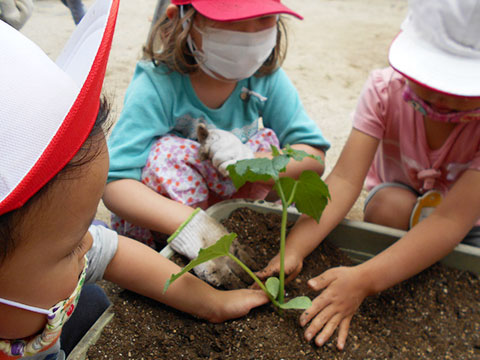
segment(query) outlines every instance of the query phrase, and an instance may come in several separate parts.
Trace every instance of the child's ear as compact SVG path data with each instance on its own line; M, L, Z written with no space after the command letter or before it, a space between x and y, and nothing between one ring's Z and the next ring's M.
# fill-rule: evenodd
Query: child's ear
M169 4L166 10L166 16L171 20L176 19L174 18L178 17L179 11L179 7L173 4Z

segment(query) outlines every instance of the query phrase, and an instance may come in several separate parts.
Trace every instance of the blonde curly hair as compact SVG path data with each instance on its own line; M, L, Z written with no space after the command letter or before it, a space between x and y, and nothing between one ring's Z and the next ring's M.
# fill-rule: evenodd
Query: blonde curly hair
M170 20L165 13L153 27L146 45L143 49L143 59L152 61L157 65L162 64L166 65L170 70L185 74L194 73L200 68L187 43L187 37L191 30L197 11L190 5L184 5L184 17L178 16ZM287 38L285 20L280 16L277 22L277 42L271 54L260 68L255 75L259 77L271 74L282 65L286 55L288 41Z

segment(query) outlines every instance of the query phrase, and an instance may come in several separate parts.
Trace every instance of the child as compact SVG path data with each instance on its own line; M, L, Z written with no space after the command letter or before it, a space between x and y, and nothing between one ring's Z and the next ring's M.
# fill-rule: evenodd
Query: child
M233 197L264 198L272 187L264 184L243 188L237 194L226 170L227 165L241 159L270 156L270 145L283 146L287 144L315 155L323 156L329 145L315 124L306 113L293 86L280 66L285 55L284 43L285 37L283 22L279 14L289 14L302 18L276 0L264 0L256 3L240 0L173 0L152 32L145 53L147 60L139 62L125 98L124 108L109 140L110 164L108 182L103 199L107 207L113 212L112 227L120 233L129 235L153 247L156 233L171 234L192 215L194 208L205 208L217 201ZM204 243L196 225L191 225L191 233L188 237L182 232L170 243L173 249L189 257L196 256L199 246L219 240L206 228L204 234L209 238ZM309 158L289 165L287 175L297 177L302 170L309 168L323 174L324 166ZM199 155L200 144L195 131L200 123L210 132L200 152L206 152L210 160L202 161ZM214 227L221 227L201 211L192 217L195 224L209 223ZM260 116L266 128L259 129Z
M318 224L302 216L289 234L286 253L286 267L293 278L301 269L303 260L345 216L358 197L365 179L367 188L372 189L365 210L365 220L406 230L411 218L413 227L394 245L368 261L356 266L331 269L308 281L311 288L323 291L300 317L300 324L307 327L305 337L321 347L339 327L337 347L343 349L352 317L366 296L375 294L415 275L447 255L473 229L473 234L480 223L480 40L480 0L410 0L410 15L403 25L403 30L393 41L389 54L391 68L374 71L366 83L355 113L352 132L334 169L327 179L332 199ZM262 273L262 277L267 277L278 270L278 257L273 259ZM427 208L438 205L429 216L422 220L422 207ZM478 235L471 234L466 242L480 246ZM421 198L417 203L417 197L431 190L436 190Z
M118 8L118 0L98 0L84 17L56 64L28 39L8 25L0 22L0 37L2 44L0 59L1 82L0 89L0 217L0 359L16 359L27 356L31 359L64 359L58 340L64 324L74 311L83 285L103 278L116 282L121 286L202 318L216 322L244 315L252 308L268 301L262 293L246 289L226 292L217 290L190 274L181 278L164 295L163 288L169 276L180 268L143 244L120 236L105 227L90 226L103 192L108 170L108 154L101 125L107 116L105 107L99 99ZM87 306L92 305L87 298Z

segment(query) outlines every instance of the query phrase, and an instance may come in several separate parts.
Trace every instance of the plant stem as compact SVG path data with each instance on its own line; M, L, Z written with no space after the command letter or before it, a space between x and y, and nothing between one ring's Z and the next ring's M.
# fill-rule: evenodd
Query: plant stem
M282 218L281 223L280 246L280 260L279 283L279 291L278 302L283 305L284 301L285 274L285 255L286 235L287 219L288 211L288 207L293 201L297 186L297 182L293 185L292 191L288 200L286 199L282 188L280 182L278 182L277 187L282 203Z
M228 256L238 264L243 270L247 272L247 273L257 284L266 294L271 302L276 306L278 307L279 303L274 299L260 279L239 259L234 255L229 252L228 251Z

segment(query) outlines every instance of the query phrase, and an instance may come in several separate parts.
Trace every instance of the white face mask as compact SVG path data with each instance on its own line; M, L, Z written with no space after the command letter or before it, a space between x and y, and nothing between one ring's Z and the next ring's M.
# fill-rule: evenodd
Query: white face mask
M277 25L261 31L252 33L227 30L208 27L202 31L196 27L195 28L202 36L202 50L195 50L195 46L190 36L188 38L188 43L192 52L200 67L209 75L216 78L215 73L229 80L239 80L247 78L256 73L270 55L277 42Z

